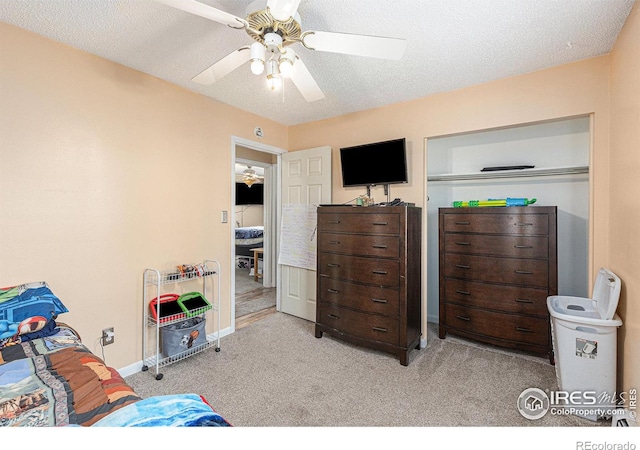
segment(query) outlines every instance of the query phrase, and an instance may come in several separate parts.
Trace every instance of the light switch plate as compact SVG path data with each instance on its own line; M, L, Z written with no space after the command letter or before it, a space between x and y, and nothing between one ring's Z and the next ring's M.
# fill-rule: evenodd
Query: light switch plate
M227 223L228 221L228 211L222 211L221 216L221 222L223 223Z

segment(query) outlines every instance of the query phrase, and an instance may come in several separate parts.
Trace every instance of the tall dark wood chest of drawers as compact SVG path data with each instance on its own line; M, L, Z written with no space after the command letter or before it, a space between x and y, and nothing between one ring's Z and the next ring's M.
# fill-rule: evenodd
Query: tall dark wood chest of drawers
M439 208L439 337L443 339L449 333L495 345L548 356L553 364L549 317L546 302L548 296L557 294L557 207L527 206L514 207Z
M330 206L318 206L317 311L316 315L315 336L320 338L324 332L351 343L394 354L399 358L402 365L408 365L408 356L412 349L418 348L421 334L421 208L408 206Z

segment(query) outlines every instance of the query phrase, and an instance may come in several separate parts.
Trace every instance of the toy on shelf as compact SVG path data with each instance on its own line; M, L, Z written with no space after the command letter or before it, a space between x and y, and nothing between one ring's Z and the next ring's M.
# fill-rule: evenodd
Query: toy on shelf
M495 199L481 200L459 201L453 201L453 207L498 207L521 206L527 206L536 202L535 198L530 199L524 198L508 198L504 199Z

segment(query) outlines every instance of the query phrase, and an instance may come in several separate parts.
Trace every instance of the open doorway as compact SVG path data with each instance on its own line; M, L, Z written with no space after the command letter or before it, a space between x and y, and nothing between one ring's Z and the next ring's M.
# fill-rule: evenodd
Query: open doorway
M261 317L265 312L277 310L278 304L276 258L277 251L278 209L278 200L277 196L280 174L279 168L280 156L283 150L234 137L232 141L233 175L231 219L232 227L232 268L232 291L234 295L232 306L234 329L252 321L252 317Z
M276 306L276 287L270 287L264 276L265 207L269 209L271 201L265 202L265 169L269 168L272 164L254 160L250 160L236 157L235 172L235 254L235 316L236 320L242 317Z

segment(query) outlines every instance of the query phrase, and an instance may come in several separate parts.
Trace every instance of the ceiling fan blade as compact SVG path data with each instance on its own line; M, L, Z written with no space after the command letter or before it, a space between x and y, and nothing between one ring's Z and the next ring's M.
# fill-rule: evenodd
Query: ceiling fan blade
M243 28L245 21L242 19L231 14L204 4L194 0L154 0L156 1L183 11L197 15L235 28Z
M307 68L300 58L296 56L296 60L293 67L293 71L291 75L291 79L297 88L308 102L314 102L325 98L325 96Z
M274 18L280 21L287 21L290 17L294 17L297 11L300 1L301 0L268 0L267 5L271 13Z
M405 39L383 37L362 35L339 33L320 31L306 31L301 37L303 45L308 48L313 50L353 55L393 60L397 60L401 59L407 47L407 43Z
M251 56L250 47L246 46L238 49L223 58L193 78L192 81L204 85L211 85L225 76L243 64L249 61Z

